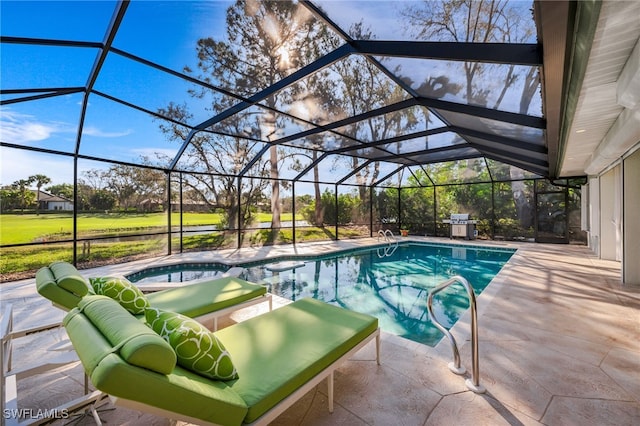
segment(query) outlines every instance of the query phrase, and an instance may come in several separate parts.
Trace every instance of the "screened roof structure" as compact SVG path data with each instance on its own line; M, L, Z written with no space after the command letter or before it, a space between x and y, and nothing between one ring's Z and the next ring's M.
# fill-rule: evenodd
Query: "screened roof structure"
M209 170L198 150L226 160L216 170L239 177L265 176L263 163L273 160L271 147L279 147L280 179L348 183L364 167L376 165L375 185L402 184L419 169L431 184L509 179L513 176L559 178L564 128L567 123L565 101L571 93L565 70L572 54L570 36L577 5L563 2L437 2L293 1L247 1L164 2L130 1L72 2L2 2L2 146L126 164L149 164L167 171L202 172ZM462 160L472 161L474 173L451 174L449 182L440 182L429 173L435 168ZM350 167L335 167L338 158Z

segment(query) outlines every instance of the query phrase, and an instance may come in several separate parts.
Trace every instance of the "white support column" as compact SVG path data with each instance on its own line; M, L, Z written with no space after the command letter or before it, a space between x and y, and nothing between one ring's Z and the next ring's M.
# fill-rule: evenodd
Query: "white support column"
M588 234L589 240L588 239L589 246L594 253L599 256L601 252L600 247L600 219L601 215L600 206L600 182L598 177L590 177L589 180L588 210L589 230Z
M619 164L600 176L600 258L607 260L621 261L620 255L622 250L621 232L622 224L622 214L621 201L622 192L621 165Z
M623 239L622 280L625 285L640 285L640 239L640 148L624 160L624 206Z

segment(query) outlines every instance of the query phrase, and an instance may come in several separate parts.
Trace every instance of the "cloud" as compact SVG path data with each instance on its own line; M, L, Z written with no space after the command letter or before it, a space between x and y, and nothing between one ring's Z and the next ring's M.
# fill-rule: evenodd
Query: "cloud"
M127 136L133 133L132 129L128 129L124 131L118 132L109 132L103 131L95 127L89 126L83 127L83 135L106 138L115 138Z
M26 145L32 145L38 142L47 140L59 134L71 134L75 135L77 131L77 125L62 122L48 121L41 121L32 115L20 113L7 108L2 111L0 119L0 140L10 143ZM115 138L127 136L134 132L129 129L118 132L107 132L95 127L90 126L83 128L83 135L105 138Z
M72 132L71 126L63 123L54 123L56 122L46 123L37 121L34 116L5 109L2 113L0 120L0 139L5 142L20 144L45 140L49 138L55 133L65 132L64 133Z

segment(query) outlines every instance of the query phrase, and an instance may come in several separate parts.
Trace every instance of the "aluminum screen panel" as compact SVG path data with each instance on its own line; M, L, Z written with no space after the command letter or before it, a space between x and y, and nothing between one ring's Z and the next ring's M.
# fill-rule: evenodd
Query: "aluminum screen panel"
M525 126L507 122L495 120L483 117L477 117L470 114L465 114L449 111L433 109L451 125L461 128L496 136L543 146L545 142L545 138L544 129Z
M84 86L99 49L88 47L70 47L12 44L3 44L0 53L0 72L2 76L2 89L9 89L71 88Z
M0 107L0 113L2 120L0 127L0 141L37 148L44 148L69 153L74 153L75 149L83 95L80 93L64 95L27 102L16 103Z
M484 2L326 2L231 2L75 2L2 2L2 105L4 129L2 142L31 149L42 148L73 152L79 139L79 154L107 160L147 163L172 170L255 177L270 175L293 180L307 178L314 164L322 165L325 182L340 182L360 167L382 168L383 162L414 167L439 161L466 160L479 154L537 174L548 174L549 166L539 73L542 55L529 2L509 1L491 5ZM44 128L57 118L65 126L25 139L27 124L36 123ZM9 126L12 116L22 119ZM74 99L73 109L64 102Z
M116 1L104 0L99 2L89 1L41 1L37 2L21 1L0 1L0 9L2 36L40 38L79 41L102 42L108 25L117 3Z

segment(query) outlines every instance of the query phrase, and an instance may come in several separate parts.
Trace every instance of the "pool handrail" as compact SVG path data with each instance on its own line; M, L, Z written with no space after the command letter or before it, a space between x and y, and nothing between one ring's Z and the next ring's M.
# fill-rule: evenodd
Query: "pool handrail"
M446 335L451 345L453 353L454 361L448 365L450 370L456 374L460 375L466 372L465 368L461 366L459 353L456 341L453 335L443 325L438 322L433 311L433 296L453 284L458 283L462 284L467 292L469 298L471 313L472 368L472 380L467 379L465 382L467 387L475 393L483 393L487 390L480 384L479 371L479 359L477 313L476 300L475 294L471 285L463 276L456 275L441 283L430 291L427 298L427 308L429 316L433 324L442 332Z
M382 230L382 229L378 231L378 242L382 236L388 244L385 248L383 253L381 254L379 248L377 251L380 258L389 256L393 254L398 246L399 243L392 231L390 229Z
M396 241L395 236L391 230L389 229L384 230L380 229L378 232L378 240L380 240L380 237L384 238L386 243L387 242L394 242Z

